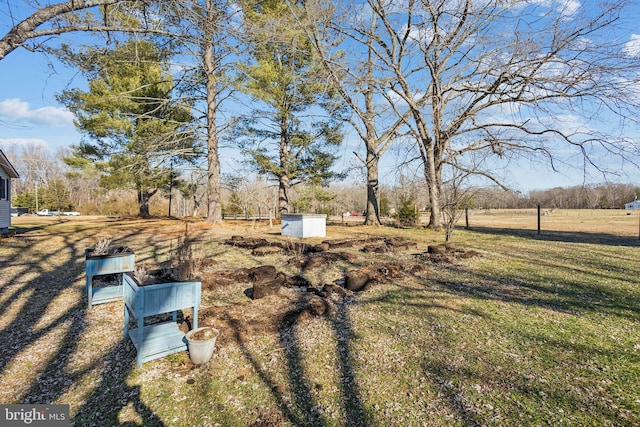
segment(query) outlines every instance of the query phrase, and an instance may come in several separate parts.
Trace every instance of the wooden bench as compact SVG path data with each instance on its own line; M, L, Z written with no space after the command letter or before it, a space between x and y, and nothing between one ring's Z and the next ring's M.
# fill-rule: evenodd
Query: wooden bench
M201 296L201 281L177 282L139 286L133 278L126 274L123 276L124 318L124 338L130 337L134 344L137 351L136 363L138 367L145 362L188 349L184 333L177 327L177 311L186 308L193 308L193 330L198 327L198 312ZM144 326L145 317L172 312L172 320L160 323ZM129 329L129 323L132 315L138 326L133 329Z

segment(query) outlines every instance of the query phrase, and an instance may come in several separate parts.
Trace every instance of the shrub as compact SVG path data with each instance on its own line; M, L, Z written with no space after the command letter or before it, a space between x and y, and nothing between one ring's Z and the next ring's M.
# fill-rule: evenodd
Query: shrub
M401 225L406 226L413 226L417 224L419 217L419 213L416 207L415 199L411 197L400 195L399 198L397 211L394 217Z

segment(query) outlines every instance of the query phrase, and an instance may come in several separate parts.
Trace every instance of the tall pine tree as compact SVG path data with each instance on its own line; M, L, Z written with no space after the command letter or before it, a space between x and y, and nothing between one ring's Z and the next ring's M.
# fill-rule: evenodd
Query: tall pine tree
M72 89L63 92L57 98L76 115L75 125L88 139L73 147L73 156L65 160L69 165L79 168L96 167L101 174L100 185L108 189L133 187L137 193L140 216L149 216L149 200L157 191L168 187L174 173L170 161L179 159L188 160L193 153L194 141L188 128L191 118L189 106L175 104L172 99L173 84L166 53L147 41L129 40L118 42L112 50L92 49L79 53L67 51L66 59L81 69L89 79L89 90Z
M240 83L243 91L259 102L262 108L256 108L240 122L234 135L255 168L260 173L278 179L279 197L278 209L280 214L289 212L289 193L292 186L302 182L322 184L339 175L331 170L336 158L332 150L342 142L340 109L336 108L335 93L324 77L322 70L315 61L308 39L300 26L300 17L293 14L290 7L297 8L297 12L302 13L301 9L282 0L248 1L243 4L247 41L252 61L248 64L239 64L239 69L244 73Z

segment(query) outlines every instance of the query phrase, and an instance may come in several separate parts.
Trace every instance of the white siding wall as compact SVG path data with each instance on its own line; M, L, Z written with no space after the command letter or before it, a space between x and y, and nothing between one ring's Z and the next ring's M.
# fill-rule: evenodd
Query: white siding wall
M10 191L8 197L9 200L0 200L0 230L7 228L11 225L10 206L11 208L10 199ZM8 175L5 172L1 167L0 170L0 176L6 179L9 179Z

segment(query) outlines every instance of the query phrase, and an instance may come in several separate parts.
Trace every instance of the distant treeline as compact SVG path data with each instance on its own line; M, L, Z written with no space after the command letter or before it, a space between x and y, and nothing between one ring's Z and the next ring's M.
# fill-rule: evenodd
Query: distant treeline
M491 188L479 189L473 192L470 198L472 207L508 209L531 208L540 205L545 208L574 209L623 209L625 204L634 200L636 196L640 196L640 186L629 184L616 184L606 183L604 184L554 188L550 189L532 191L527 194L516 191L507 191L497 188Z
M11 187L12 205L34 211L41 209L78 211L85 215L135 215L137 211L136 191L131 188L108 190L100 186L99 176L77 175L60 160L69 153L63 149L54 154L35 145L21 148L3 147L4 152L20 172L20 179L14 180ZM605 183L601 184L531 191L527 193L505 190L497 187L489 188L458 189L458 196L454 197L446 186L443 198L454 201L457 208L520 209L534 208L539 204L545 209L620 209L640 195L640 186L632 184L619 184ZM366 187L357 179L352 177L326 187L320 187L302 184L293 188L290 197L291 212L306 212L336 215L346 212L362 215L366 208ZM277 207L277 185L267 179L248 174L242 176L225 177L222 192L222 208L226 217L274 215ZM158 192L151 198L150 205L152 215L205 216L207 208L206 181L201 170L182 177L187 186L175 186L169 191ZM381 216L391 216L406 207L416 211L429 209L428 192L422 179L408 179L402 177L393 185L381 185L379 204Z

